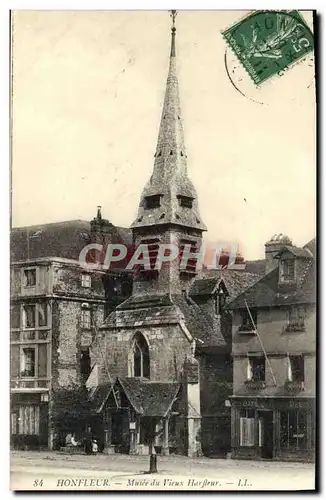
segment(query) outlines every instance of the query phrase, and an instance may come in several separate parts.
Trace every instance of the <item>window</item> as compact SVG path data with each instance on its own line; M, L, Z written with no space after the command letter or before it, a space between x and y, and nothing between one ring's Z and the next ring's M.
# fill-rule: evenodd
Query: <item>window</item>
M303 382L304 380L304 357L301 355L297 356L289 356L288 359L288 381L293 382Z
M91 288L91 275L87 274L82 274L82 279L81 283L82 287L89 288Z
M147 209L151 209L160 207L161 201L161 194L156 194L158 195L154 195L145 197L145 208Z
M81 318L82 328L89 329L91 328L91 310L89 309L84 309L86 308L82 309L82 316Z
M265 381L265 358L261 356L259 357L248 357L248 363L247 380L250 381Z
M23 308L23 324L24 328L35 328L35 324L36 306L34 305L25 305Z
M40 327L44 327L47 326L47 304L45 303L42 303L38 304L38 324Z
M23 348L22 350L21 365L21 376L24 377L34 377L35 375L35 348Z
M257 309L253 308L250 309L250 315L248 309L242 310L241 313L241 325L239 329L239 331L244 332L253 332L256 330L257 320Z
M288 323L286 327L286 331L289 332L299 331L304 331L305 329L305 314L306 316L305 309L302 307L291 307L288 311Z
M142 377L149 378L150 374L150 368L149 351L147 342L142 334L137 334L134 341L133 348L133 377Z
M19 329L20 327L20 305L12 305L11 308L11 328Z
M240 446L246 447L255 446L255 410L242 410L240 413Z
M281 260L281 281L293 281L295 278L295 261L292 259Z
M25 405L24 406L20 406L19 411L19 434L24 435L39 435L40 415L40 406Z
M280 439L280 444L281 448L296 450L301 450L306 448L307 442L307 417L305 412L297 411L282 411L280 415L280 424L281 428Z
M227 296L225 291L222 286L220 286L217 293L215 297L215 313L218 315L222 314L223 311L225 307L226 299Z
M193 204L193 198L181 195L179 195L177 196L179 203L179 204L181 207L192 208Z
M89 348L82 350L80 358L80 372L82 377L84 381L86 381L91 371L91 360L89 352Z
M25 270L24 271L24 286L27 287L32 287L36 286L36 269L27 269Z

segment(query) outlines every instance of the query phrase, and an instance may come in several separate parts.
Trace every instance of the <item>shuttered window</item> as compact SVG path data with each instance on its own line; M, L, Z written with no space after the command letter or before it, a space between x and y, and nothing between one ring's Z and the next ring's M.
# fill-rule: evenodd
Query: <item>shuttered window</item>
M10 350L10 361L11 377L18 377L20 373L20 347L17 345L11 345Z
M11 309L11 328L19 329L20 327L20 305L12 305L10 309Z
M40 414L40 410L39 406L31 406L26 405L20 406L19 411L19 434L28 435L38 435L39 433Z
M12 435L16 435L17 433L17 420L18 422L17 414L18 413L15 412L11 413L11 433Z
M41 344L41 342L38 346L38 376L41 377L46 377L47 375L47 354L48 344Z
M23 324L24 328L35 328L35 320L36 306L34 305L25 305L23 308Z
M41 327L43 327L47 326L48 321L47 320L47 304L45 303L39 303L38 306L38 325Z
M244 410L246 411L241 412L240 419L240 446L246 447L255 446L255 423L254 412L249 410Z

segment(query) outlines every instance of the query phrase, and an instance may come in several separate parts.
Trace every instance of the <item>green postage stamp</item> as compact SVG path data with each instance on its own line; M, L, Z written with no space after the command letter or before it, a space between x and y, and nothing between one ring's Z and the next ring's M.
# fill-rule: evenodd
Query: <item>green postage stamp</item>
M223 32L222 34L228 44L233 50L244 67L256 85L260 84L308 54L314 47L313 35L300 13L294 11L259 11L251 14Z

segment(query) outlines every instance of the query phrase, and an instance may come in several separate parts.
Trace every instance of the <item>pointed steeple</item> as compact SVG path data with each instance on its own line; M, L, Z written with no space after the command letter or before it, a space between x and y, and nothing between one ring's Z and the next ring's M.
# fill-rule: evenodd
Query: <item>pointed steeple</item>
M143 191L136 220L131 227L136 228L165 224L173 224L203 231L206 227L201 220L198 207L197 194L195 189L187 174L187 159L181 115L176 62L176 30L175 23L176 11L171 11L172 22L170 60L164 101L160 124L152 176Z

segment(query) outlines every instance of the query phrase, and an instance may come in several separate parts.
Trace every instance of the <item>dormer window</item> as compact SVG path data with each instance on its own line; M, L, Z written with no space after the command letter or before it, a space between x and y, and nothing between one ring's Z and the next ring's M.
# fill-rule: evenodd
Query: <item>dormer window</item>
M239 333L253 333L256 331L257 319L257 309L251 307L250 312L246 309L241 311L241 324L239 328Z
M179 204L181 207L192 208L193 204L193 198L187 196L179 195L177 196L179 203Z
M159 208L161 203L161 199L162 195L160 194L156 195L154 195L145 197L145 208L148 209Z
M285 260L281 260L280 267L280 281L284 282L293 281L295 280L295 263L294 259L283 259Z
M215 311L216 315L220 315L222 314L225 307L226 300L227 296L226 292L223 287L224 286L220 285L215 296Z

